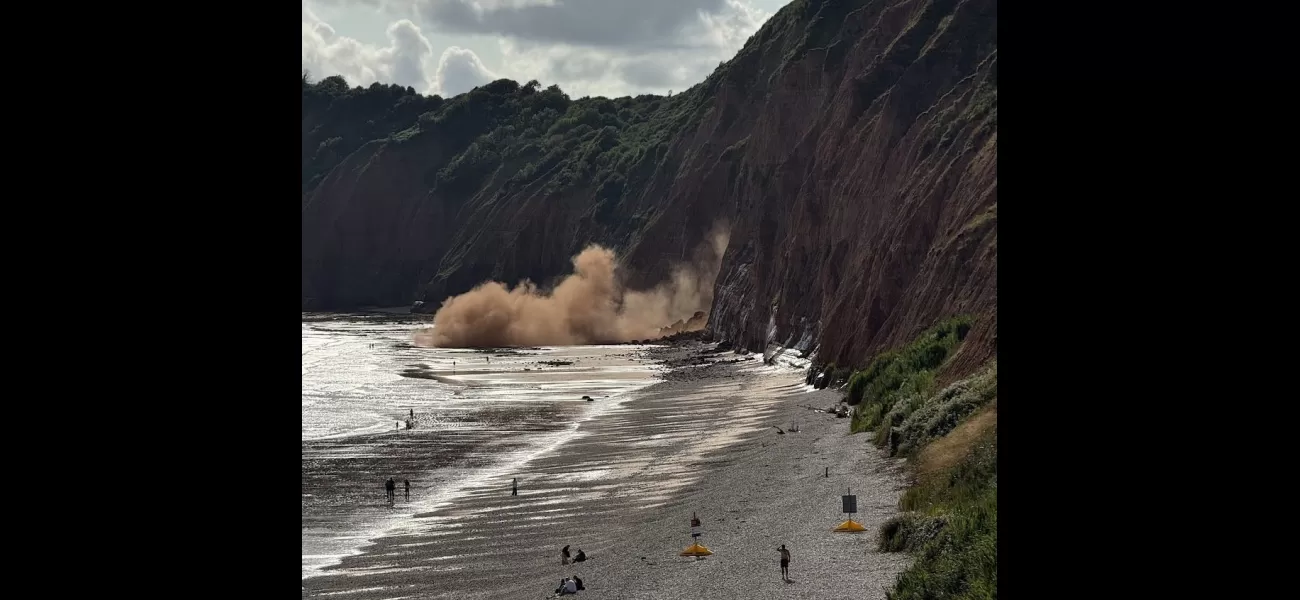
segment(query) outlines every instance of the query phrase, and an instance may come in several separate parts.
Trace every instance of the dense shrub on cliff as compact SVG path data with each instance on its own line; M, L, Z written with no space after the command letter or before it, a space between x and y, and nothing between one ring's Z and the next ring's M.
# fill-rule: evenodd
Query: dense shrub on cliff
M887 597L891 600L918 600L931 598L992 599L997 598L997 431L995 423L974 429L976 438L960 445L961 456L956 463L921 475L917 485L907 491L900 502L900 507L907 512L886 523L880 532L879 547L882 551L910 551L917 560L901 574Z
M997 436L996 421L997 365L994 359L973 375L953 383L938 392L932 391L933 373L951 358L972 327L970 319L956 316L924 332L908 345L879 355L865 370L854 373L847 391L858 405L853 414L852 432L875 431L872 442L886 447L888 454L907 456L916 482L899 501L903 514L887 522L879 532L879 550L890 552L907 551L917 556L916 561L901 574L888 596L891 600L937 598L991 599L997 596Z
M641 190L662 160L677 130L699 120L707 95L689 92L671 98L649 95L612 99L601 97L572 100L555 84L542 90L536 80L522 86L511 80L498 80L445 101L439 96L426 97L399 86L348 87L342 77L332 76L312 84L305 73L303 77L303 192L307 195L330 169L369 140L409 143L423 136L437 136L442 146L457 149L444 163L435 165L427 180L433 189L452 201L462 200L483 190L499 174L506 191L522 188L544 179L543 190L550 195L581 184L593 189L596 219L607 218L630 190Z
M384 138L411 125L419 115L437 108L444 100L438 96L424 96L417 94L413 88L375 83L367 87L350 88L342 76L330 76L313 83L308 72L302 73L302 190L305 196L333 168L368 141Z
M897 350L885 352L873 359L865 370L855 372L849 380L847 403L854 405L867 401L866 409L880 408L882 413L891 410L898 399L926 392L933 373L954 351L970 330L971 322L968 317L953 317L926 331L910 344ZM875 422L868 420L855 427L855 431L874 426Z

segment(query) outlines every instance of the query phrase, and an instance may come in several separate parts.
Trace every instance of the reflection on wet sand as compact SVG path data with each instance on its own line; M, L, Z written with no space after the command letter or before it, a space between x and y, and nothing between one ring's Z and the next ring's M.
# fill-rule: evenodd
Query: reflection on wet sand
M704 466L728 462L724 450L737 442L767 433L773 405L780 399L803 390L802 374L787 368L782 375L770 375L778 370L755 360L736 367L735 375L697 382L669 381L631 394L630 399L589 416L557 445L495 477L465 487L456 500L405 519L361 554L344 558L340 564L304 581L311 592L355 592L357 598L436 597L487 598L537 596L532 582L553 578L558 547L571 542L587 551L593 560L612 560L600 553L628 532L626 527L645 511L677 502L705 473ZM510 495L510 478L519 477L518 497ZM457 375L465 382L476 376ZM361 592L379 586L383 591Z

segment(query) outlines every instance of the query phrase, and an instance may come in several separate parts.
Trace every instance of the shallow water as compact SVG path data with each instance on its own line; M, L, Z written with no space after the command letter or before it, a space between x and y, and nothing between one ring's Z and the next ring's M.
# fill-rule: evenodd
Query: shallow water
M464 349L419 348L411 343L415 329L428 323L416 317L385 315L325 315L304 313L302 324L302 576L308 576L367 545L371 539L400 528L412 515L448 502L469 486L491 485L495 478L504 489L510 486L512 467L569 439L580 422L615 407L628 393L656 382L657 368L639 357L644 346L598 346L509 350L491 353ZM396 500L389 506L382 485L391 476L397 484ZM414 429L404 429L411 410L415 411ZM403 491L403 479L410 481L410 496Z

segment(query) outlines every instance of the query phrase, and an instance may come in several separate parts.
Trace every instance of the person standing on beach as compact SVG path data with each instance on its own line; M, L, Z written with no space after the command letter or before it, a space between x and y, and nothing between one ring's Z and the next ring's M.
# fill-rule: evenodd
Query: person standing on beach
M788 566L791 558L790 553L783 543L779 549L780 555L780 564L783 580L788 581Z
M386 491L387 499L390 505L392 504L395 498L395 481L390 477L385 483L385 487Z
M405 495L407 500L409 498L410 487L409 480L404 479Z
M562 560L562 565L569 565L570 561L569 545L565 545L561 550Z
M512 496L517 496L517 478L512 479Z

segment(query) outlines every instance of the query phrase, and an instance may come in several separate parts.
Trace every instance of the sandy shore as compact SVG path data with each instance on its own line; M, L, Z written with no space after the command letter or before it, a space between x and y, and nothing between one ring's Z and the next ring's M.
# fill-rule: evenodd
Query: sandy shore
M736 354L711 355L708 366L686 366L704 346L699 344L656 350L674 367L663 382L640 391L625 403L581 424L577 436L519 467L520 495L511 497L509 477L470 488L453 502L414 517L398 531L322 575L303 580L304 597L379 599L416 598L544 598L564 576L578 574L588 587L578 598L880 598L905 564L906 556L875 553L876 529L894 513L903 487L896 462L881 457L863 436L848 436L848 420L810 411L802 405L828 407L839 400L838 392L807 392L801 370L763 365L760 359L729 364ZM849 487L858 497L858 520L869 529L865 534L840 534L829 531L842 520L840 497ZM700 561L677 556L690 543L689 520L693 511L703 520L703 543L716 554ZM776 548L784 543L792 551L791 582L781 581ZM559 548L584 549L591 560L578 565L560 566ZM779 435L773 426L786 427L798 420L801 431Z

